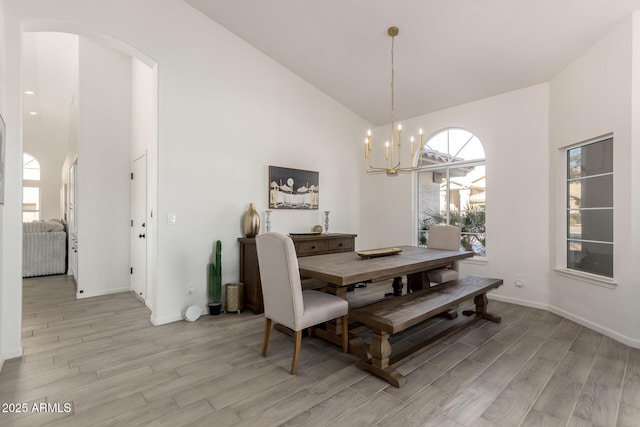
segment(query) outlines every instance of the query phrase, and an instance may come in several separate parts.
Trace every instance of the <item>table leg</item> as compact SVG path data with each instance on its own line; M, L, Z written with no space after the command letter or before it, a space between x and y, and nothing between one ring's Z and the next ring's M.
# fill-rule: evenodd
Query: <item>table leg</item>
M342 323L341 319L337 319L325 322L325 329L315 328L315 335L337 345L342 346ZM349 341L349 353L361 358L366 357L367 344L358 336L350 334ZM347 298L347 288L345 287L329 284L321 290L346 300Z
M402 277L395 277L393 280L392 286L394 290L393 293L394 296L401 296L403 287Z
M326 330L332 334L339 337L342 329L341 326L341 320L338 318L325 323L326 325ZM343 287L333 286L330 285L325 288L327 292L331 294L339 297L345 300L347 299L347 288Z
M426 281L428 289L428 280L426 277L426 272L420 272L407 275L407 292L411 292L424 289L424 284Z

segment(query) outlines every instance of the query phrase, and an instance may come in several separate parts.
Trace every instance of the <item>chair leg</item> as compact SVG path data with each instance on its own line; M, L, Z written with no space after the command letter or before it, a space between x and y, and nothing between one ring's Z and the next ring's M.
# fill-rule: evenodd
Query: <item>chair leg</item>
M291 372L289 372L293 375L296 373L298 360L301 346L302 336L302 331L300 330L294 332L294 350L292 363L291 368Z
M262 349L262 356L266 356L267 349L269 340L272 323L272 320L268 318L265 318L265 331L263 344Z
M349 338L348 329L348 315L346 315L341 317L342 335L342 345L343 353L347 353L348 351Z

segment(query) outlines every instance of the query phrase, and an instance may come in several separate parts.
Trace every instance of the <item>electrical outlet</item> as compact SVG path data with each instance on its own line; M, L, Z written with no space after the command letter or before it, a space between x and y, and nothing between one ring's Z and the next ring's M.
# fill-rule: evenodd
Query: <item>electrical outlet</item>
M523 287L524 285L524 279L522 274L516 274L515 279L515 286L518 287Z

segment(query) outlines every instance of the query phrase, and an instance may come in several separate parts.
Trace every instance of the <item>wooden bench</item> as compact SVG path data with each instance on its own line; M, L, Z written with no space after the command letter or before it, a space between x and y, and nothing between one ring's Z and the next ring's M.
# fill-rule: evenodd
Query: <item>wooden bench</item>
M474 315L473 321L482 318L497 322L501 321L500 317L487 312L487 292L503 284L503 280L462 275L459 279L444 283L429 289L421 290L399 297L394 297L365 306L350 311L350 319L368 326L372 328L372 336L367 357L357 362L357 366L384 379L394 386L399 387L406 383L406 378L395 370L392 366L401 360L390 360L391 353L390 336L446 311L469 299L474 298L475 311L465 311L464 315ZM405 358L419 349L418 348L402 357Z

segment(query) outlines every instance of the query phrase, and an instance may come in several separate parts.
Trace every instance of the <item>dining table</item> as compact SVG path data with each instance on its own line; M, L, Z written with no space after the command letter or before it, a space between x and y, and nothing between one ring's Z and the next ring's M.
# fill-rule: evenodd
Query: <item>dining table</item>
M304 257L298 259L298 265L301 276L320 280L328 283L324 290L346 300L348 288L352 285L393 279L393 295L398 296L402 295L403 285L402 278L406 276L408 290L415 290L428 288L429 284L426 273L430 270L451 265L463 259L473 257L474 253L470 251L464 251L448 250L414 246L399 246L365 251L337 253ZM332 342L340 343L340 326L339 321L328 322L326 331L318 331L318 335Z
M356 252L348 252L311 256L297 259L301 276L318 279L327 282L335 290L335 294L344 297L347 287L353 284L407 277L408 286L419 287L427 279L423 273L433 269L450 265L462 259L473 257L474 253L470 251L461 251L412 246L400 246L395 247ZM397 293L403 288L393 290ZM380 255L386 253L390 255ZM369 256L365 254L374 254Z

